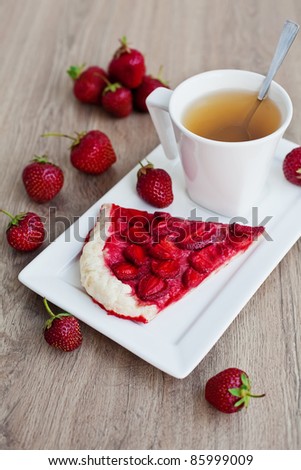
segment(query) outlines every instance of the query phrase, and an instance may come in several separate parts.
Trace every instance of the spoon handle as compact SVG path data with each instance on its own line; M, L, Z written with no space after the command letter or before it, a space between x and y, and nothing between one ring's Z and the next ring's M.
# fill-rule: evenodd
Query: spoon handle
M277 46L277 47L268 72L259 91L258 98L260 101L264 99L269 89L271 83L280 66L281 65L297 34L299 29L299 25L287 19L284 24Z

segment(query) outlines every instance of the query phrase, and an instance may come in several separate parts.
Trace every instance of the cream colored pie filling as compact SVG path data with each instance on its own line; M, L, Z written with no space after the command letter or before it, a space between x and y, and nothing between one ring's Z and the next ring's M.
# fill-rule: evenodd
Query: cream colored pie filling
M152 214L145 211L123 208L113 204L102 205L99 220L90 234L87 242L84 247L80 261L81 281L88 294L110 314L146 323L155 317L159 312L170 304L182 298L187 292L196 287L212 273L228 263L234 256L245 251L260 234L264 231L264 227L252 227L235 224L230 225L218 223L194 221L173 217L165 212L156 212Z

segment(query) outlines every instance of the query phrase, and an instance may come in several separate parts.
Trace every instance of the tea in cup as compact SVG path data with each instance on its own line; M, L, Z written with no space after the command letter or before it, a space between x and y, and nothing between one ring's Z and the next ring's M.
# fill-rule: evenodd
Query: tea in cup
M268 97L261 101L257 100L257 93L246 91L223 91L210 94L197 100L188 108L183 117L183 123L186 128L195 134L209 139L228 142L238 142L248 140L255 140L266 136L277 130L281 121L281 114L276 104Z
M257 106L257 94L264 79L262 75L248 71L227 69L201 73L184 81L173 91L166 88L158 88L149 95L146 101L149 111L167 157L173 159L180 156L185 176L187 192L192 200L205 208L226 216L235 217L247 214L260 198L265 187L276 148L292 118L293 107L289 95L280 85L272 81L267 98ZM245 120L255 103L257 108L248 125L247 136L241 138L242 133L240 128L246 124Z

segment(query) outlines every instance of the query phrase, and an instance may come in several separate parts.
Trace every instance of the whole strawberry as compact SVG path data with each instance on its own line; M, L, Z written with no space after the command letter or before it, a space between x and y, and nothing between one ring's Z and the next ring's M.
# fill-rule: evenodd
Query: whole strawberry
M33 251L42 245L45 237L45 232L43 223L40 217L36 214L32 212L27 212L21 213L15 216L0 208L0 212L4 213L10 218L10 222L6 231L7 240L10 246L19 251L24 252Z
M49 313L50 317L46 322L44 332L44 337L47 343L52 346L63 351L67 352L72 351L78 348L82 343L82 335L79 322L76 318L68 313L60 313L55 315L50 308L46 299L44 298L43 302L48 313Z
M144 166L140 163L141 167L137 175L137 181L136 188L138 193L140 197L150 204L156 207L161 208L169 206L173 201L172 181L169 174L163 169L156 168L150 163Z
M141 84L143 77L145 73L145 65L144 56L137 50L133 49L128 46L126 37L124 35L120 40L121 45L115 53L112 60L109 64L108 70L111 81L115 81L120 83L126 87L132 89L137 87Z
M84 70L85 65L80 66L71 66L67 72L74 81L73 92L76 98L80 101L84 103L95 104L100 104L101 100L102 93L106 85L105 79L107 79L107 75L105 71L101 68L97 66L92 66Z
M156 88L161 87L169 88L168 83L160 77L161 69L160 69L158 77L154 77L150 75L146 75L144 76L141 84L134 90L133 95L133 100L135 109L141 112L149 112L146 104L146 99L150 93L156 89Z
M249 378L245 372L236 368L229 368L222 371L207 381L205 389L205 397L208 402L220 411L224 413L234 413L241 410L243 407L247 407L251 397L257 398L264 397L266 394L256 395L251 394L251 387Z
M43 155L44 156L35 156L32 163L31 163L24 168L22 175L23 182L26 190L30 198L39 203L43 203L51 200L57 195L63 186L64 180L64 176L62 170L57 166L49 162L47 156Z
M118 82L114 83L107 82L109 83L104 90L102 96L101 103L104 109L110 114L116 117L120 118L127 117L131 113L133 108L132 101L132 93L128 88L124 87Z
M71 162L74 167L83 172L89 174L100 174L107 170L112 164L116 162L116 155L110 140L106 134L98 130L90 130L92 131L76 133L75 137L66 134L52 133L43 134L42 137L54 136L65 137L72 140L70 156Z
M297 147L287 154L283 162L283 170L285 178L290 182L296 185L301 186L301 147Z

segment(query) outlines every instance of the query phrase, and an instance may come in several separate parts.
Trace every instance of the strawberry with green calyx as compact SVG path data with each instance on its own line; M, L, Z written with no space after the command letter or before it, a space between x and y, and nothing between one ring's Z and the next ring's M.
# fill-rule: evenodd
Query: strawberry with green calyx
M55 136L69 138L72 142L70 149L70 157L72 165L79 170L85 173L92 174L100 174L107 170L117 160L116 155L110 140L106 134L98 130L92 130L87 132L76 132L74 136L58 133L48 133L41 135L43 137Z
M85 64L79 66L71 66L67 72L74 82L73 91L76 98L80 101L84 103L95 104L100 104L101 100L102 93L106 85L105 78L107 78L106 72L101 68L97 66L91 66L85 70Z
M169 88L168 82L162 79L162 66L161 66L157 77L153 77L152 75L144 75L142 82L133 92L133 100L135 109L141 112L149 112L146 104L146 99L150 93L156 89L156 88L161 87Z
M43 223L40 217L36 214L32 212L24 212L15 216L5 210L0 209L0 211L11 219L6 231L6 235L9 245L18 251L25 252L33 251L41 246L45 237L45 231Z
M82 343L82 335L79 322L76 318L68 313L64 313L54 314L50 308L46 299L44 298L43 302L46 309L50 317L45 323L44 336L45 339L48 344L56 348L66 352L76 350Z
M56 165L48 161L47 155L38 156L36 154L32 162L24 168L22 175L23 184L30 198L39 203L43 203L51 200L59 193L63 186L64 180L63 171Z
M242 370L235 368L229 368L222 371L207 381L205 389L205 398L210 404L223 413L235 413L245 407L247 408L250 400L250 398L260 398L265 396L265 394L257 395L251 394L251 387L248 375Z
M149 163L145 166L140 162L141 167L137 174L137 180L136 189L140 197L147 202L155 207L162 208L166 207L172 203L174 198L173 194L171 177L164 169L154 168L153 164Z
M129 47L126 37L124 36L119 40L122 45L118 48L109 64L108 69L110 80L114 82L117 81L126 87L131 89L136 88L141 84L145 71L145 65L144 56L137 50Z
M127 88L123 86L118 82L112 83L108 80L106 80L106 86L103 92L101 100L102 107L110 114L116 117L120 118L127 117L131 113L133 108L132 103L132 92Z

